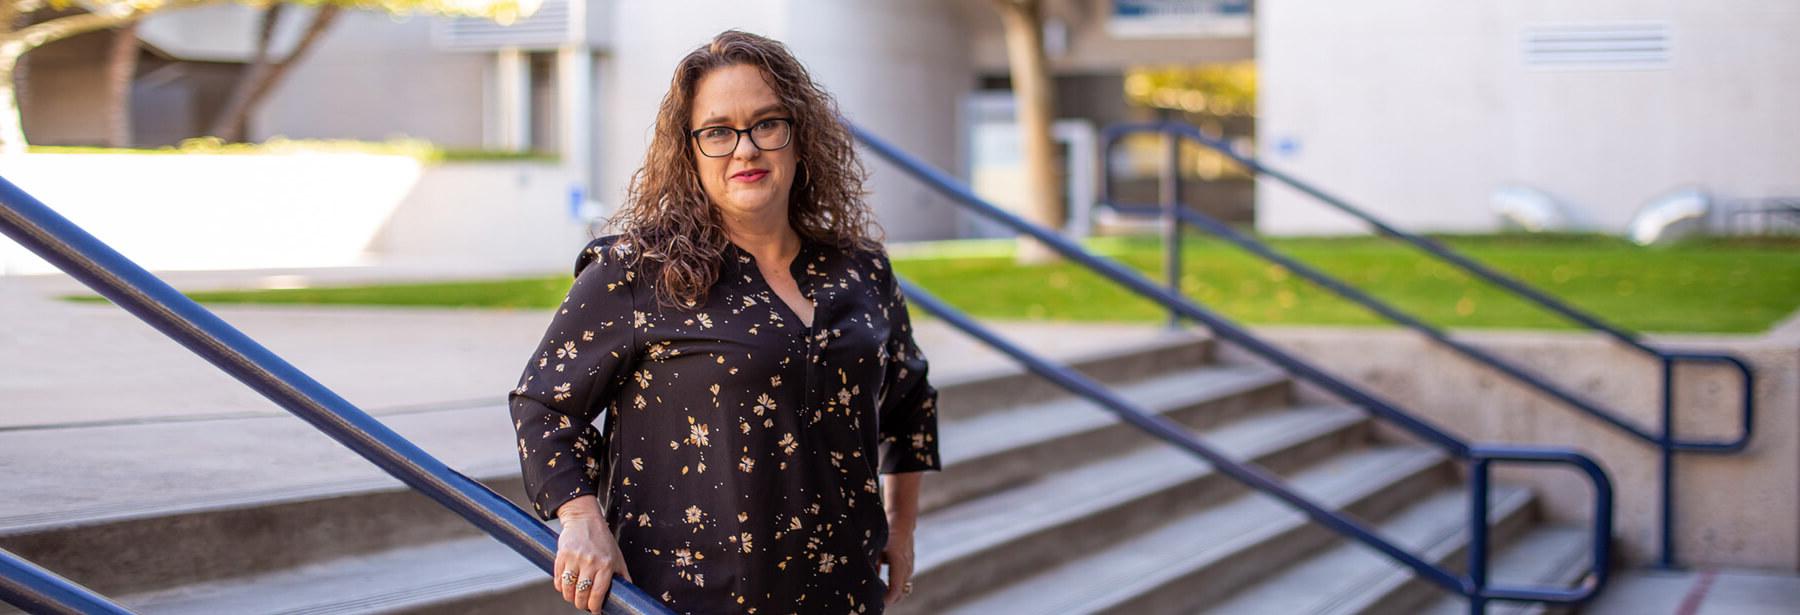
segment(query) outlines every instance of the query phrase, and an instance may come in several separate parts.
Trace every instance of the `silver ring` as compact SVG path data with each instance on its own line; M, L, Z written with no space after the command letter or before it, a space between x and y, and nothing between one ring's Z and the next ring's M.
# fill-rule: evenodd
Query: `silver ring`
M910 594L913 590L913 583L909 581L903 585L903 593Z
M575 573L571 570L563 572L560 578L564 584L571 584L575 582Z
M576 585L576 590L579 592L589 590L593 585L593 579L581 579Z

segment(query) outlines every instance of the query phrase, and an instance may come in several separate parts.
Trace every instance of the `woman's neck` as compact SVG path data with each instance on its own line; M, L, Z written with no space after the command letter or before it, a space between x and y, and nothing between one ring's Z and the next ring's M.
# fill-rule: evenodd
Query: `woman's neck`
M743 250L750 253L758 262L769 263L787 263L799 252L801 243L799 235L783 220L776 224L768 225L761 229L745 228L749 225L732 226L728 224L725 231L730 241Z

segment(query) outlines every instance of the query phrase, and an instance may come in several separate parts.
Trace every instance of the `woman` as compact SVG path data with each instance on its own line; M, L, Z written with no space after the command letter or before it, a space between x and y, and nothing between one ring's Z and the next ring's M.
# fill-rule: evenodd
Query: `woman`
M935 389L926 381L927 361L913 342L909 314L880 240L867 235L874 218L862 199L864 171L832 100L778 41L729 30L682 59L657 115L654 137L621 212L609 222L621 232L596 239L578 256L574 284L509 399L529 497L541 518L563 520L553 584L575 606L598 612L615 573L680 611L710 613L879 613L909 592L921 472L938 469ZM604 411L605 435L591 424Z

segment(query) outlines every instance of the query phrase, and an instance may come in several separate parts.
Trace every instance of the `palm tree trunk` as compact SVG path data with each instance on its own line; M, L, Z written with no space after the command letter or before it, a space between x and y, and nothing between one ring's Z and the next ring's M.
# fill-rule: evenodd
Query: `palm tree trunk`
M137 30L139 22L133 21L119 27L115 33L109 52L107 71L108 89L107 142L110 147L124 148L132 145L132 124L131 120L132 88L138 63L139 49Z
M1017 122L1020 130L1027 184L1028 218L1041 225L1060 230L1066 217L1062 200L1062 186L1057 173L1057 151L1051 129L1054 113L1053 90L1042 38L1042 6L1040 0L994 0L1002 20L1009 60ZM1056 260L1059 256L1047 246L1029 236L1021 236L1016 260L1022 264L1035 264Z

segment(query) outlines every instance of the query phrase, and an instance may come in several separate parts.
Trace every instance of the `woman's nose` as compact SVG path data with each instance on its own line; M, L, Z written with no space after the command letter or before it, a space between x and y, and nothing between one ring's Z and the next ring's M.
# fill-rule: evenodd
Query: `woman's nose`
M742 135L737 144L737 148L734 152L734 158L743 159L753 159L760 156L761 149L756 146L751 138L746 135Z

